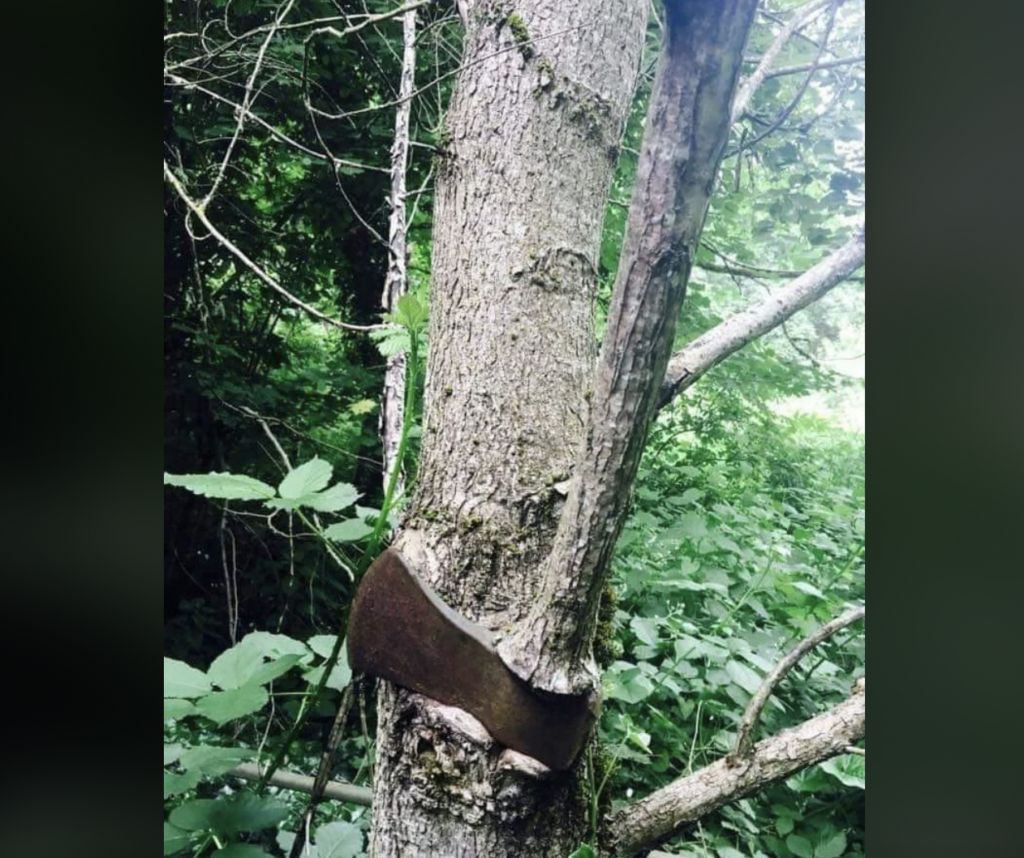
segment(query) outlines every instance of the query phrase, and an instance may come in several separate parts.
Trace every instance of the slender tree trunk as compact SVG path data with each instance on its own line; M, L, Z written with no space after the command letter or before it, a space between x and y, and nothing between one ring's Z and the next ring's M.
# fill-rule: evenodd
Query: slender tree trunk
M382 299L384 311L395 313L398 299L407 291L406 238L406 176L409 148L410 118L416 59L416 9L406 11L403 17L403 58L399 94L401 101L396 110L395 133L391 156L391 210L389 226L389 263ZM405 361L402 353L388 358L381 407L380 424L383 449L383 485L387 487L396 462L404 416ZM396 497L404 488L404 476L400 474L399 481L396 485Z
M464 64L447 120L437 194L424 434L418 485L397 546L452 607L498 634L523 618L537 589L540 564L550 549L563 499L558 485L568 477L581 440L596 355L594 316L601 228L609 185L637 74L646 24L647 0L573 3L536 0L514 4L468 3ZM564 858L591 835L581 769L556 777L538 778L529 760L496 747L474 719L387 685L380 693L374 800L373 856L427 856L548 856Z

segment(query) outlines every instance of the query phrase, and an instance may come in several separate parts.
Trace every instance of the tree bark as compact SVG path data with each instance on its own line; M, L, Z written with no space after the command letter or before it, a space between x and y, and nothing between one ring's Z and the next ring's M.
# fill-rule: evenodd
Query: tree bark
M569 4L546 0L514 3L467 2L464 64L448 115L438 171L423 442L417 486L396 546L449 605L497 635L523 619L538 588L541 564L550 549L563 499L556 486L568 476L582 437L595 360L594 309L602 221L608 189L638 70L646 24L647 0ZM466 714L383 683L379 697L372 853L377 858L421 856L566 856L590 836L580 768L555 778L529 759L497 747L479 723Z
M403 15L403 60L395 122L395 134L391 154L391 208L388 239L389 263L381 303L386 312L395 313L398 299L407 291L406 240L406 177L409 148L409 127L416 62L416 9L410 9ZM380 425L383 449L383 487L388 487L394 469L401 437L404 413L405 377L405 354L398 354L387 358L383 395L381 405ZM404 475L400 474L396 489L396 497L404 490Z
M864 736L866 721L866 696L861 685L851 697L832 709L795 727L783 731L755 745L749 758L736 766L730 758L724 758L687 777L678 780L607 818L602 844L613 854L625 858L663 842L682 826L705 816L719 807L760 790L769 783L783 779L809 766L845 752L847 747Z
M702 335L674 354L669 362L661 392L661 405L667 404L674 397L689 387L708 371L744 346L780 325L800 310L819 299L864 264L866 251L865 230L861 231L844 246L765 299L732 316Z

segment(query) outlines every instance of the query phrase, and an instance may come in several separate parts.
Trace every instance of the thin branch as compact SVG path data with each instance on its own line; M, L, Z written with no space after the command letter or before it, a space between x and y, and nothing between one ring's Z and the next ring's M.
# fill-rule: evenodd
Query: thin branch
M356 14L333 16L288 24L281 24L275 27L278 31L290 30L323 25L341 21L348 21L353 18L363 18L360 22L337 32L343 36L354 33L368 26L403 15L411 9L416 9L429 4L433 0L417 0L417 1L380 14ZM273 23L256 27L238 36L197 57L193 57L170 65L166 69L171 70L209 60L233 47L240 42L276 26ZM174 34L164 39L186 36L194 36L198 34Z
M831 0L822 0L792 18L783 28L763 55L755 69L739 88L732 108L731 122L735 123L746 110L754 94L764 81L772 65L791 36L824 10Z
M862 228L859 234L838 250L765 299L730 317L674 354L670 360L661 392L660 406L664 406L708 371L747 344L773 329L802 309L820 298L865 263L865 236Z
M217 241L244 264L261 280L292 303L306 311L310 315L322 321L342 329L360 331L366 331L383 329L390 326L383 324L363 326L340 322L328 316L290 293L220 232L210 221L202 207L192 199L185 190L181 182L173 173L165 161L163 165L165 181L168 181L191 212L195 215Z
M372 790L368 788L339 782L328 782L324 788L323 797L329 799L370 807L372 800ZM269 780L268 784L281 788L299 792L312 793L314 785L314 778L283 771L276 771ZM259 764L241 764L228 772L229 775L250 781L259 781L263 771Z
M814 63L796 66L784 67L771 72L765 75L765 80L788 75L800 73L808 71L815 71L865 62L865 54L837 59L814 64Z
M767 676L754 696L750 701L738 728L736 744L730 757L735 765L750 753L752 741L752 734L764 705L778 684L805 654L840 630L865 617L865 607L861 606L850 611L824 625L805 638L780 661Z
M811 68L792 99L775 118L770 125L743 146L726 153L725 158L740 154L744 151L751 148L777 130L793 112L803 98L816 71L826 47L834 25L838 7L844 0L830 0L829 15L822 41Z
M805 768L845 752L855 742L864 736L866 723L866 697L861 683L847 700L828 711L755 744L751 755L739 765L730 765L730 758L723 758L691 775L678 779L641 800L625 807L607 817L601 844L613 855L625 858L650 849L665 841L683 826L697 822L724 805L754 793Z
M214 196L225 174L232 155L245 123L246 117L253 99L253 89L267 50L279 27L294 5L295 0L287 0L281 9L258 51L249 77L245 85L241 108L237 119L236 126L225 152L219 169L209 190L200 203L200 208L206 208Z

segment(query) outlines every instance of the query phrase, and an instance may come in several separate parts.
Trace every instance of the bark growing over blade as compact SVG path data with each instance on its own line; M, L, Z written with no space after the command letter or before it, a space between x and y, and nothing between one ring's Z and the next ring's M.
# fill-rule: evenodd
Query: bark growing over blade
M731 105L744 47L756 7L756 0L666 2L667 34L657 72L607 330L601 350L589 420L553 548L545 564L541 593L522 628L499 644L499 652L513 670L536 687L559 693L580 693L597 683L591 648L600 594L624 517L629 488L633 483L651 416L655 411L693 258L729 131Z
M504 746L534 758L555 770L566 770L576 758L598 714L597 696L538 695L506 667L495 651L490 633L453 611L419 579L399 552L389 548L367 569L355 598L348 628L349 663L352 669L388 680L447 705L456 706L478 718L494 738Z

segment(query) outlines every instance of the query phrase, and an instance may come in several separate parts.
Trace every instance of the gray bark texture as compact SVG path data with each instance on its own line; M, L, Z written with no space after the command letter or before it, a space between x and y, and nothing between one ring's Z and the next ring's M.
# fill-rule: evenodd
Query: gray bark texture
M669 0L665 36L605 340L598 357L593 324L601 227L608 189L641 58L648 0L480 2L458 4L467 26L463 65L448 116L438 174L423 445L416 489L395 546L451 607L492 632L505 664L542 693L596 695L598 680L591 653L596 612L648 426L659 402L679 310L726 140L742 52L756 7L756 0ZM591 826L584 756L562 775L496 744L479 722L464 712L382 682L379 697L371 853L375 858L565 856L598 836ZM722 781L725 796L760 778L750 761L731 773L753 771L752 780ZM665 810L642 811L664 828L679 802L673 792ZM778 738L781 755L796 760L795 739ZM768 755L765 772L781 770Z

